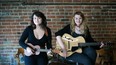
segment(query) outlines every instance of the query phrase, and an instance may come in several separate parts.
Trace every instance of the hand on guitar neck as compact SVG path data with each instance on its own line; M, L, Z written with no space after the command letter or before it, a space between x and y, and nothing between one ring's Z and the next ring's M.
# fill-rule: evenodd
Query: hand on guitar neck
M102 41L100 47L101 48L105 47L104 46L104 43Z

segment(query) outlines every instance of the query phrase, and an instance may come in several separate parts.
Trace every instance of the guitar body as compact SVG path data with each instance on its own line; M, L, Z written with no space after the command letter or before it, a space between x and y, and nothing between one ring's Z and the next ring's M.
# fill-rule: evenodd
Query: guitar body
M24 49L24 54L27 56L29 56L34 55L31 53L27 51L29 50L26 49ZM35 55L39 55L40 53L40 51L36 51L34 54ZM35 49L39 49L41 48L37 48Z
M24 49L24 55L28 56L35 55L39 55L41 51L42 52L51 52L51 50L46 49L42 49L37 45L33 46L32 44L28 43L29 46L33 48L33 49L29 50L30 49ZM36 51L34 51L34 49L35 47ZM33 51L32 53L29 51Z
M85 43L85 39L81 36L79 36L75 38L68 34L64 34L62 37L62 39L67 51L67 56L69 56L75 52L82 53L82 49L80 48L76 49L78 50L72 51L71 52L72 47L78 46L78 43ZM58 43L56 45L56 49L61 49ZM62 56L62 52L58 53Z
M27 51L29 50L24 49L24 55L29 56L33 55Z

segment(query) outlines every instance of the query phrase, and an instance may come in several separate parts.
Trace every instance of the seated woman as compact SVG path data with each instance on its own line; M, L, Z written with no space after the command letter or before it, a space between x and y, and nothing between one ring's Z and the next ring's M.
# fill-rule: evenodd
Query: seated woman
M97 56L96 49L99 49L103 47L105 45L102 43L98 46L90 46L82 47L82 53L78 53L76 52L71 55L67 57L67 52L66 47L63 42L62 40L62 36L66 33L71 35L71 36L75 38L75 37L82 36L85 40L87 42L94 42L94 41L89 31L89 27L88 29L86 22L84 22L84 20L85 18L83 13L79 11L77 13L76 11L73 17L71 22L69 23L71 24L69 24L62 29L56 32L55 34L57 41L61 48L63 53L62 57L67 58L65 59L70 60L74 62L83 64L84 65L95 65L96 57Z

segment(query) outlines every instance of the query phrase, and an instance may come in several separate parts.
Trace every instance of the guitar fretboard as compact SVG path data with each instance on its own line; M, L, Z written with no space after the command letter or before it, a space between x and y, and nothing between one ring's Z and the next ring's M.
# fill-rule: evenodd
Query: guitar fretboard
M102 44L100 43L78 43L78 46L82 47L87 46L96 46Z
M37 49L38 52L48 52L50 50L46 49Z

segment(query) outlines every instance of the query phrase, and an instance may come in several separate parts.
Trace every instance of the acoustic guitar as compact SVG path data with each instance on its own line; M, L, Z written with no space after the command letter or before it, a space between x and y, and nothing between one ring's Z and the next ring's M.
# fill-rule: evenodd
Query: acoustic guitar
M101 43L86 43L84 38L81 36L75 37L75 38L70 35L66 33L62 36L62 40L66 48L67 52L67 56L69 56L76 52L78 53L82 53L82 47L89 46L94 46L101 45ZM53 52L55 52L62 56L62 54L63 54L61 49L58 43L58 41L56 44L56 48L54 49L57 49ZM108 43L104 43L104 45L110 44Z
M26 49L24 49L24 55L28 56L35 55L39 55L41 51L42 52L51 52L51 50L46 49L42 49L38 46L37 45L33 46L33 45L29 43L27 44L31 47L31 51L34 53L30 53L30 50Z

